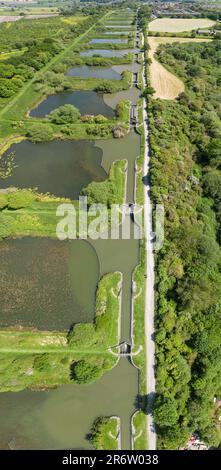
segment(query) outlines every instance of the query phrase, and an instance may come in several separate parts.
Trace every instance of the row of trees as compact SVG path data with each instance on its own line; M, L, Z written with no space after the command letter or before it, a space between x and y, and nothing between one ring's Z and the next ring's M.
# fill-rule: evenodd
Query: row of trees
M177 44L162 46L158 56L163 63L185 81L186 88L176 102L149 101L150 120L151 168L152 199L157 203L165 204L165 240L163 248L157 256L157 305L156 328L157 362L157 394L155 402L155 417L160 447L170 449L179 447L193 431L199 431L203 439L211 445L217 445L220 441L220 429L218 421L215 417L214 398L221 395L220 375L221 371L221 346L220 342L221 322L221 252L220 247L221 195L221 167L220 84L220 45L218 40L207 44Z

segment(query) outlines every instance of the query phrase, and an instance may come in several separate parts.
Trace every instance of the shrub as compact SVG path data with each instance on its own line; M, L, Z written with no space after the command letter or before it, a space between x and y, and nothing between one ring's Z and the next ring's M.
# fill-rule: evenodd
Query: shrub
M93 382L95 380L101 375L101 371L100 370L97 366L96 364L91 364L84 360L77 361L79 362L73 364L71 369L72 371L72 377L76 382L80 384Z
M33 367L34 365L34 369L40 372L46 372L50 370L51 370L51 365L49 360L48 355L44 354L40 354L35 357Z
M26 207L29 207L32 203L34 199L34 196L32 192L27 190L21 190L21 191L13 193L8 196L8 207L11 209L18 209Z
M108 120L107 119L105 116L104 116L100 114L94 117L95 124L96 123L102 123Z
M2 194L0 194L0 210L6 207L8 203L8 201L6 195Z
M89 123L94 122L94 115L87 114L82 116L81 115L81 120L82 122L86 122Z
M111 83L107 82L103 82L99 84L95 89L96 92L103 93L109 93L113 92L113 87Z
M37 123L33 125L32 126L27 133L27 137L29 137L32 142L46 142L52 140L53 136L53 130L49 125L41 123Z
M124 137L127 133L127 129L121 125L119 124L118 124L114 126L112 130L114 138L120 138Z
M80 113L78 109L74 106L70 104L65 104L67 105L62 106L52 111L48 116L49 120L54 123L60 125L65 124L69 124L77 121L80 117Z

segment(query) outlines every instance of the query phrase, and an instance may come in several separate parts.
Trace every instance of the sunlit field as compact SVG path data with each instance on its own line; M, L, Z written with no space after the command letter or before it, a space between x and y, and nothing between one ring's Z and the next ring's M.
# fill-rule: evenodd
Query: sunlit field
M214 21L207 19L196 19L198 18L190 19L165 18L159 18L149 23L149 30L155 32L172 32L176 33L185 31L189 31L200 28L208 28L214 25Z

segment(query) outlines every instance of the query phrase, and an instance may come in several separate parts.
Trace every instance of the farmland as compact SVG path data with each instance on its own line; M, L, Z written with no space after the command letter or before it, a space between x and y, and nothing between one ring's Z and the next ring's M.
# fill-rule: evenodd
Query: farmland
M149 30L155 32L159 32L163 33L164 32L177 33L185 31L189 31L194 30L200 28L209 28L213 26L215 24L214 21L207 19L190 19L170 18L159 18L149 23Z

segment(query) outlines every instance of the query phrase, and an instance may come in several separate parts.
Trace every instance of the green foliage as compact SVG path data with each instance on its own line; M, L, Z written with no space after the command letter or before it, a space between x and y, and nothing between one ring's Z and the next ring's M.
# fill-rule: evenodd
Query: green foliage
M29 129L27 133L27 137L33 142L37 143L38 142L46 142L52 140L53 136L53 130L51 126L46 124L40 123L35 123L37 124L33 124L31 128Z
M102 372L96 364L91 364L86 360L82 360L77 362L72 365L72 369L71 371L73 380L80 384L90 383L94 381L100 376Z
M28 207L31 205L34 200L35 196L34 195L31 191L25 190L21 190L17 192L14 192L8 195L8 208L11 209L18 209Z
M88 351L97 350L101 348L106 351L110 345L115 344L117 340L118 320L119 310L118 299L113 295L112 290L117 291L120 278L120 273L112 273L106 275L100 280L96 294L96 311L95 322L90 324L85 324L81 323L74 325L73 329L68 336L68 341L69 345L77 348L78 349L84 348ZM75 372L75 363L73 366L73 377L77 380ZM103 361L102 363L102 368L106 367Z
M51 113L47 116L52 123L60 125L63 124L67 124L75 122L79 119L80 115L80 113L78 109L74 106L70 104L66 104L66 105L60 107L50 112Z
M213 419L214 410L213 397L220 397L221 349L218 339L221 329L221 277L220 268L221 252L220 247L221 205L220 137L221 133L220 118L220 74L219 70L220 46L216 41L210 43L173 44L161 46L158 55L159 60L169 69L185 81L185 91L176 102L149 99L151 162L150 178L153 202L164 204L165 214L165 239L163 248L157 255L157 313L156 320L157 370L157 396L155 404L155 419L157 424L158 442L159 448L174 449L183 444L190 433L197 430L210 445L217 445L218 420Z
M1 194L0 192L0 210L1 210L7 206L8 202L7 198L5 194Z
M113 92L113 88L112 84L108 81L104 81L98 85L95 89L96 92L105 93L111 93Z
M90 433L88 437L91 443L96 450L118 450L117 435L117 419L109 417L98 417L94 422Z
M124 198L125 176L126 176L125 169L125 161L117 161L112 165L110 173L109 178L103 182L92 182L80 192L82 195L87 196L88 205L90 206L91 204L98 203L104 204L106 207L110 208L112 204L122 204Z
M170 426L170 427L175 425L178 419L177 405L176 400L171 398L166 400L165 401L162 397L158 397L155 401L154 408L154 415L155 421L158 426Z

